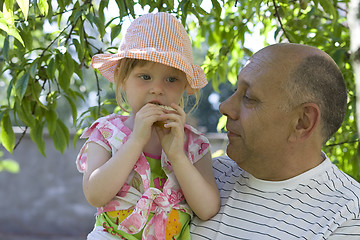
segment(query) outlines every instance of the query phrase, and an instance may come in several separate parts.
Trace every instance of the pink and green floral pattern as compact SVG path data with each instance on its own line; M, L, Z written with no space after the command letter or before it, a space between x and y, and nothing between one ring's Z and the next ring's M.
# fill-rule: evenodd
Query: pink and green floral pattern
M150 178L151 172L150 165L142 153L128 178L127 182L119 191L116 197L106 205L97 209L97 215L105 212L123 210L133 209L132 213L121 222L119 224L118 228L126 233L135 234L139 232L143 229L143 234L142 239L166 239L166 230L167 214L174 209L187 213L192 217L192 212L190 208L186 203L182 192L177 181L170 164L164 152L161 154L161 164L163 171L167 174L167 179L163 187L162 191L156 188L150 187ZM86 167L87 153L87 143L90 142L96 142L113 154L117 151L122 144L126 142L131 132L123 123L128 117L114 114L99 119L94 123L82 134L81 138L89 138L81 149L76 161L77 169L83 173ZM185 125L186 142L184 149L187 153L189 158L192 163L196 162L206 154L209 148L209 142L203 135L189 125ZM150 211L155 215L147 222ZM140 177L141 181L133 181Z

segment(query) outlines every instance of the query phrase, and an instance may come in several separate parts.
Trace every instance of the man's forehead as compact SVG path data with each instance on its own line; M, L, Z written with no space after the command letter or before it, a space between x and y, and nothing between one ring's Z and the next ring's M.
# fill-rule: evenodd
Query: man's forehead
M255 57L250 58L245 64L239 71L237 78L238 78L238 82L240 82L249 86L253 84L250 82L252 82L254 78L256 78L266 70L268 64L264 59L258 58L254 56Z
M287 64L282 61L282 59L273 58L270 56L263 56L259 55L253 57L248 60L244 66L239 72L237 79L238 80L237 87L246 87L257 93L261 94L270 90L273 91L276 89L282 88L284 82L288 77L289 71L291 67Z

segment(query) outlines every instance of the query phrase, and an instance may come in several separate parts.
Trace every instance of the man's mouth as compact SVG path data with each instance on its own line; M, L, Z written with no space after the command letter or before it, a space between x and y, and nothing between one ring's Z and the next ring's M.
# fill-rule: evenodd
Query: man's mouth
M241 135L234 132L230 129L229 128L228 126L226 127L227 131L227 136L230 137L241 137Z

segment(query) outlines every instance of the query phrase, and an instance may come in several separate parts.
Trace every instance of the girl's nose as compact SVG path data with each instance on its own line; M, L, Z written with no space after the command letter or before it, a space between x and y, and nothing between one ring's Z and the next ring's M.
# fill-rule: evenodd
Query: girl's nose
M164 94L164 87L162 81L153 81L153 82L150 88L150 92L151 94L162 95Z

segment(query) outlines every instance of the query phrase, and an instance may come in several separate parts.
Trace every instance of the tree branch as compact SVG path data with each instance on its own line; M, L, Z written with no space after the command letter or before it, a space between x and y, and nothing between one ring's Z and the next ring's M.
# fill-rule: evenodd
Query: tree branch
M101 96L100 94L101 90L100 86L99 79L97 72L95 70L95 75L97 84L97 88L98 104L98 116L100 116L101 102Z
M325 147L332 147L341 145L346 144L352 144L360 141L359 140L358 138L357 140L349 141L345 141L337 143L330 144L328 145L323 146Z
M28 127L29 126L26 126L24 131L22 133L17 143L15 144L14 149L15 150L20 143L24 137L27 131Z
M57 16L59 15L63 15L64 13L71 12L77 9L75 6L74 8L62 11L63 12L56 12L51 15L51 17ZM38 15L33 17L36 19L42 19L47 17L44 15ZM17 21L23 23L21 22L25 22L28 20L22 19L24 18L20 19L21 18L17 19ZM88 0L84 2L83 6L87 4L91 4L91 0ZM19 16L18 13L17 16Z
M292 42L289 36L288 36L286 31L285 30L280 17L278 10L279 7L276 5L276 1L274 0L272 0L273 4L274 4L275 14L274 14L277 19L284 34L286 38L287 38L290 43Z
M41 59L48 50L51 46L53 44L54 44L57 39L64 33L67 28L71 26L71 23L69 23L58 35L54 40L53 38L53 41L44 49L40 55L39 59L40 57Z
M76 26L80 18L79 16L74 24L70 24L72 25L72 27L69 32L64 44L65 45L67 45L67 42L70 40L72 33ZM83 5L79 7L81 8L81 7L86 5L89 4L89 8L93 7L92 6L92 5L91 1L87 0L88 1L85 1Z

